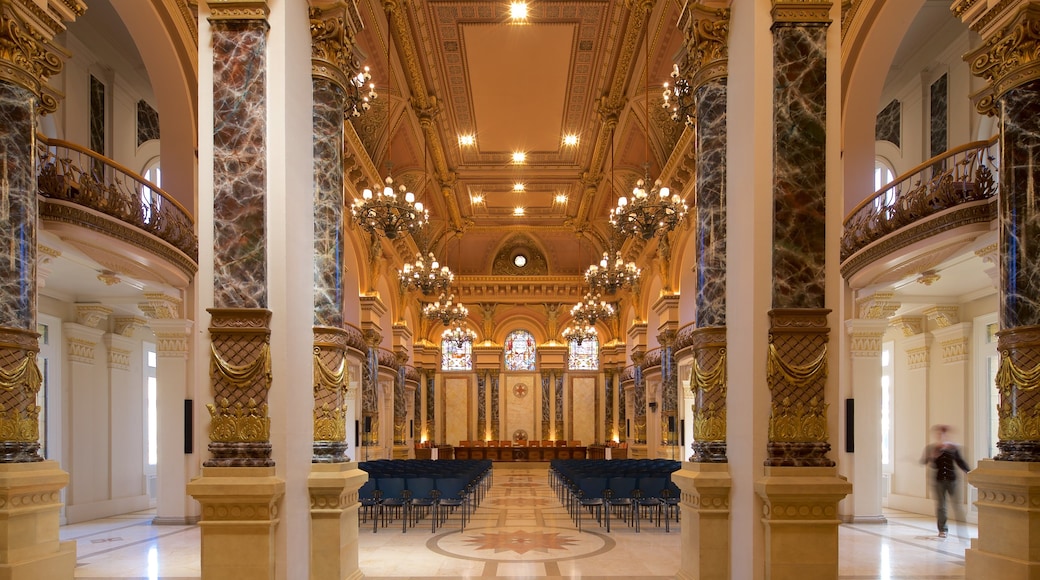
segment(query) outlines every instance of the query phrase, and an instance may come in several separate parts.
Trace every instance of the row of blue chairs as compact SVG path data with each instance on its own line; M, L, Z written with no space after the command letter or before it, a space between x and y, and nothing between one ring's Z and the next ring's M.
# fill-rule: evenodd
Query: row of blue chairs
M423 460L384 460L360 463L358 467L369 473L369 480L359 489L360 513L359 525L371 519L374 534L380 526L385 527L400 516L403 532L416 525L424 517L431 515L431 532L444 525L453 512L460 512L460 528L464 529L471 511L475 510L491 485L491 461L448 460L435 462Z
M550 463L550 483L580 531L584 512L592 513L596 521L610 532L611 516L621 519L638 532L643 518L655 520L658 527L664 522L666 532L670 532L670 523L673 516L678 522L679 508L679 491L669 476L681 467L680 462L667 460L614 460L601 462L584 461L579 463L563 461Z

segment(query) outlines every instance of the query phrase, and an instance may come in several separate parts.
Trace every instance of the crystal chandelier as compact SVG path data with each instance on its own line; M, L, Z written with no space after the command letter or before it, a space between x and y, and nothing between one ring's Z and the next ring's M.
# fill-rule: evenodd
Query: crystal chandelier
M468 310L460 303L454 302L454 294L446 295L442 292L438 300L432 303L426 304L422 310L422 314L425 318L433 320L438 320L446 327L450 327L454 323L460 323L468 317Z
M586 341L598 339L598 332L594 326L584 323L580 323L568 327L562 332L563 337L566 342L575 341L579 345Z
M453 324L443 331L441 336L442 342L447 341L454 342L459 349L466 343L473 343L477 337L476 333L459 322Z
M689 126L693 126L695 122L694 117L694 105L693 94L688 80L680 74L678 65L674 63L671 75L673 80L670 87L668 82L664 83L664 89L662 95L663 101L662 108L671 109L671 119L676 122L682 122Z
M579 324L595 325L595 323L601 320L606 320L614 315L614 309L612 305L602 300L599 293L587 292L583 300L572 307L571 314L573 320Z
M591 290L601 292L606 295L611 296L621 289L631 289L638 285L641 272L634 262L624 262L621 252L616 250L614 259L610 260L610 252L604 252L601 261L597 264L591 264L585 274L585 279Z
M431 295L438 292L443 292L449 289L454 280L454 275L447 266L441 266L432 252L428 252L426 259L421 252L416 254L415 262L405 263L402 270L398 272L402 290L406 291L417 290L426 295Z
M367 188L363 190L361 199L356 199L351 207L351 213L354 220L359 226L373 235L383 234L387 239L394 239L404 232L411 232L423 226L428 219L428 211L424 209L423 203L415 201L414 194L401 185L398 192L393 191L393 177L387 176L385 185L381 190L377 186L372 189Z

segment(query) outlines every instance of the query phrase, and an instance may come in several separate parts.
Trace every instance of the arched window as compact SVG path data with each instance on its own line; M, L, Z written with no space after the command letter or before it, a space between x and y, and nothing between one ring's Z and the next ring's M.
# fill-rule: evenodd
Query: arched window
M159 213L163 200L162 196L158 192L154 191L149 187L142 185L140 195L142 214L145 223L151 223ZM149 163L142 176L146 180L161 188L161 170L158 157Z
M881 157L876 157L875 161L874 178L874 192L880 192L883 187L891 182L895 179L895 175L889 163ZM893 212L896 199L897 188L893 187L888 189L883 195L878 195L874 200L875 209L876 213L885 217L890 217Z
M584 338L580 343L575 339L570 340L568 346L568 370L598 370L599 354L599 348L598 339L594 337Z
M523 330L515 330L508 335L505 342L505 349L504 353L506 370L515 371L532 371L536 369L536 356L535 341L533 336L530 332Z
M472 341L468 340L462 341L458 341L451 339L443 339L441 344L442 364L442 371L473 371L472 348Z

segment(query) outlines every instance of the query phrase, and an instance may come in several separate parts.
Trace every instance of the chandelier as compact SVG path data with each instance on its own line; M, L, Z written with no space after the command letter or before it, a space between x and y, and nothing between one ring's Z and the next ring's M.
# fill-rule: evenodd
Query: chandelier
M355 76L348 79L347 94L347 102L345 110L353 117L357 117L370 108L370 101L375 100L378 96L375 90L375 86L371 81L370 69L367 66ZM367 94L363 92L367 87L368 91Z
M432 252L428 252L426 259L420 251L416 256L415 261L411 263L405 263L402 270L398 272L402 291L418 290L425 295L431 295L437 292L443 292L449 289L454 280L454 275L447 266L441 266Z
M351 213L354 220L359 226L373 235L383 234L387 239L396 239L401 233L414 231L424 225L428 219L428 213L421 202L416 202L414 194L401 185L398 192L393 191L393 177L387 176L384 188L363 189L361 200L356 198L351 208Z
M456 347L461 348L466 343L473 343L477 337L476 333L459 322L453 324L442 332L441 338L443 342L450 341L455 343Z
M670 87L668 82L664 83L664 89L662 95L663 101L662 108L671 109L671 119L676 122L682 122L689 126L694 126L694 111L695 105L690 85L687 79L681 76L678 65L674 63L671 75L673 81Z
M568 327L562 332L563 337L566 342L575 341L579 346L584 342L598 339L598 333L595 327L586 323L579 323Z
M454 294L446 295L442 292L438 300L432 303L426 304L422 310L422 314L425 318L433 320L438 320L446 327L450 327L454 323L460 323L468 317L468 310L460 303L454 302Z
M624 262L620 251L616 251L614 260L610 260L610 252L604 252L601 261L597 264L591 264L585 274L585 279L591 290L600 292L612 297L619 289L631 289L637 285L641 276L641 272L634 262Z
M614 309L612 305L602 300L599 293L587 292L582 301L576 304L571 310L572 319L577 323L582 324L592 325L601 320L606 320L614 315Z

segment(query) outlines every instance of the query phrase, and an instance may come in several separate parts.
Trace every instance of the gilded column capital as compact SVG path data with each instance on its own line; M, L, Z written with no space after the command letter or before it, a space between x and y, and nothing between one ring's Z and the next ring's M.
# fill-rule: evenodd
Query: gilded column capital
M982 45L964 55L972 74L980 78L986 83L986 87L971 96L980 114L996 114L996 101L1010 90L1034 80L1040 79L1040 59L1037 54L1040 49L1040 4L1033 2L1023 4L1015 13L1007 13L1011 3L1003 1L982 15L970 26L984 36ZM992 18L1007 23L997 28L992 25Z
M73 21L86 10L86 5L80 0L50 0L43 5L33 0L0 0L0 20L4 23L0 30L0 80L5 80L26 88L40 99L39 114L48 114L56 110L58 100L62 95L47 84L50 78L61 72L64 59L70 56L64 49L53 42L54 37L65 30L64 21Z
M342 0L313 2L309 10L311 41L312 78L326 78L346 90L352 78L362 69L355 52L355 39L363 24L355 5L346 3Z
M410 104L418 119L421 126L425 129L434 127L434 122L441 111L440 104L435 96L430 96L425 104L420 102L413 98L409 99Z
M898 309L902 304L894 299L894 293L890 292L877 292L870 295L857 298L855 302L856 310L858 314L858 318L865 319L886 319L891 317Z
M179 298L156 292L146 292L144 295L146 302L139 303L138 306L147 317L153 319L177 319L181 318L181 310L184 302Z
M930 320L936 323L939 328L945 328L957 325L960 321L958 305L937 305L923 311L923 314Z
M695 91L709 81L728 77L728 44L730 8L710 7L703 2L687 3L680 17L678 25L683 32L684 40L684 55L677 67L680 75L690 80L691 90Z
M919 316L900 316L892 318L889 322L892 326L901 330L904 337L908 338L914 336L921 334L924 330L924 319Z
M832 0L773 0L771 11L774 25L820 25L827 26L832 22L830 18L830 11L833 4Z
M113 309L99 304L76 304L76 322L84 326L91 328L98 329L102 323L107 321L108 316L113 313Z
M217 20L261 20L266 21L270 12L267 0L206 0L211 12L209 18L211 22Z

